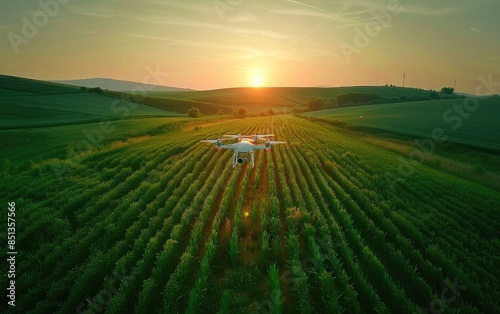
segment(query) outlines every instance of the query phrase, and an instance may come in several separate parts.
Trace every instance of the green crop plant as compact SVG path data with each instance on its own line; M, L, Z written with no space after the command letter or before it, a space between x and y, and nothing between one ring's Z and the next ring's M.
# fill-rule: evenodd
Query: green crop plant
M408 159L417 146L414 138L379 134L371 129L334 126L328 122L310 120L284 115L235 119L201 117L192 125L183 118L141 117L112 121L115 131L93 147L80 145L82 133L100 127L96 122L33 128L2 129L3 153L0 164L5 171L2 193L18 203L16 241L24 257L16 261L16 270L22 275L16 283L16 308L28 313L69 312L83 304L82 311L127 312L239 312L258 311L289 312L298 308L303 312L411 312L428 309L442 301L442 292L455 284L460 293L454 301L445 304L448 312L499 312L498 278L493 262L498 259L496 210L500 207L500 198L495 187L482 184L497 177L497 168L488 166L482 180L473 168L479 164L490 165L488 151L476 152L474 148L440 145L419 164ZM276 133L274 140L285 140L287 144L256 152L254 169L247 163L231 168L231 151L217 151L214 146L204 146L198 141L235 133L250 134ZM463 126L463 139L471 144L481 131ZM81 153L67 154L80 146L84 148ZM471 166L471 175L458 175L467 169ZM396 125L381 125L387 132ZM407 170L409 175L400 175L399 169ZM456 160L456 173L449 169ZM104 296L110 299L104 304L100 301ZM432 162L441 162L439 170ZM242 216L247 209L250 217Z
M233 265L236 265L238 261L239 247L239 242L238 227L235 226L232 232L229 245L229 254Z

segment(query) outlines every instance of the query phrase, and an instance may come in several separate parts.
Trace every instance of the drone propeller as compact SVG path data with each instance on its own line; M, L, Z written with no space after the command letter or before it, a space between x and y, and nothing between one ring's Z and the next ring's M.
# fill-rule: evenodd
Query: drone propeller
M253 136L256 136L254 137L263 138L272 137L276 135L274 134L257 134Z
M220 140L200 140L200 142L215 143L219 141Z
M265 143L269 143L270 145L281 144L287 143L284 141L268 141Z
M236 134L238 135L222 135L229 138L240 138L243 136L240 134Z
M219 142L220 141L229 140L229 138L220 138L216 140L200 140L200 142L215 143Z

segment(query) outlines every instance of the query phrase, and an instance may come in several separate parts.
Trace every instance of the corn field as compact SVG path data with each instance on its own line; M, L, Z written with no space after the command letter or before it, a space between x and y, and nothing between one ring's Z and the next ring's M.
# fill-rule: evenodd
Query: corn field
M95 150L77 163L68 164L63 160L51 160L71 168L71 175L57 176L48 162L36 164L4 182L1 194L16 202L18 227L17 301L15 309L4 309L9 313L147 313L459 313L500 313L500 253L499 230L500 194L492 190L423 165L416 165L413 173L389 189L386 174L400 167L401 155L358 140L340 129L289 116L273 116L216 123L194 130L169 132ZM216 151L215 146L199 143L200 139L215 139L222 134L272 134L287 144L273 146L272 150L256 152L254 170L248 163L231 168L232 150Z

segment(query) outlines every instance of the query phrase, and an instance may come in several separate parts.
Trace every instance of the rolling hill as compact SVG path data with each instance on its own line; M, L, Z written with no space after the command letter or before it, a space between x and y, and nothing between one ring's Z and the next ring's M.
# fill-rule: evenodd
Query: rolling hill
M0 76L0 95L4 96L1 105L6 106L17 105L17 116L27 117L30 113L36 116L46 116L44 104L51 103L52 109L58 109L59 113L54 113L54 119L60 123L66 119L73 122L97 117L85 117L89 112L88 108L81 112L82 104L94 104L98 112L110 106L99 102L105 99L96 96L107 96L144 105L133 110L130 115L145 114L163 114L165 110L169 113L186 114L191 107L196 107L204 114L216 114L221 111L225 114L231 114L236 109L243 107L253 113L260 113L271 109L276 112L291 112L294 107L304 107L310 97L320 97L330 99L342 94L353 93L361 93L378 95L386 99L407 101L411 99L428 98L431 92L427 90L389 86L317 87L277 87L255 88L230 88L204 91L182 90L152 85L135 92L131 91L144 84L133 82L105 79L97 79L61 81L70 84L78 84L78 86L67 85L59 83L38 81L4 76ZM76 103L71 109L73 113L69 116L57 103L61 101L65 103ZM94 97L80 88L100 88L103 92ZM64 95L64 100L59 97L54 102L48 95ZM461 96L440 94L440 98L456 98ZM46 99L32 97L43 95ZM23 108L30 104L29 109ZM152 110L153 107L162 111ZM143 94L145 89L150 91Z
M107 119L121 119L142 116L172 116L177 114L156 108L119 99L108 97L98 91L90 92L73 86L23 78L0 75L0 128L4 129L60 125L96 121Z
M71 85L76 86L81 86L90 88L94 87L98 87L109 90L114 91L131 91L136 90L139 88L144 88L145 90L158 91L190 91L190 89L181 88L166 86L142 83L130 81L112 79L110 78L90 78L86 79L64 80L53 81L53 82Z
M295 107L301 107L306 106L307 102L310 97L321 97L326 99L330 99L342 94L353 93L361 93L372 94L387 98L399 99L412 98L429 98L431 92L427 90L389 86L354 86L350 87L334 87L330 88L314 87L277 87L251 88L231 88L202 91L178 92L148 92L148 97L156 98L158 102L162 99L179 100L188 100L205 104L210 104L225 107L230 110L236 109L239 107L244 107L249 111L258 113L264 110L272 109L276 112L290 112ZM458 96L439 93L441 98L457 98Z
M472 146L500 151L500 129L497 118L500 114L500 97L494 96L486 98L449 99L426 101L373 105L323 110L307 113L303 116L345 123L354 126L376 129L418 137L430 138L436 129L442 130L449 141ZM360 119L361 115L365 118Z

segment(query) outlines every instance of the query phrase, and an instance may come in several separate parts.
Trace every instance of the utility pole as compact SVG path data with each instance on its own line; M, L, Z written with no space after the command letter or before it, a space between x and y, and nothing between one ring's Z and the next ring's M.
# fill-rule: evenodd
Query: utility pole
M456 89L456 78L454 81L454 92Z
M377 75L376 86L378 86L378 73Z
M403 74L403 82L402 86L405 87L405 71Z

